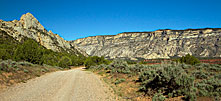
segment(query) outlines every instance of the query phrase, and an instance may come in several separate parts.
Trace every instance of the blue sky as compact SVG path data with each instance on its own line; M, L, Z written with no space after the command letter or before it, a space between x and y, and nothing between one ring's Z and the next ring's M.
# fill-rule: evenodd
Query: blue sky
M0 19L7 21L17 19L19 20L21 15L28 12L32 13L46 29L58 34L62 37L67 40L73 40L89 36L102 35L110 35L117 34L121 32L142 31L153 31L159 29L176 29L199 28L203 28L207 27L216 28L221 28L221 0L0 0L1 5L0 8Z

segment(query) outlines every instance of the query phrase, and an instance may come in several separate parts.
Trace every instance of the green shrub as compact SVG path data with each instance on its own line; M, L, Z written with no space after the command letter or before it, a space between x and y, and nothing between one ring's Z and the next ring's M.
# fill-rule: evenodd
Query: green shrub
M198 79L205 79L209 76L208 73L204 73L201 69L200 71L197 71L193 72L193 75Z
M6 60L14 58L13 57L14 51L19 44L19 42L12 37L7 34L8 33L2 30L0 30L0 59Z
M220 96L216 96L215 99L215 101L221 101L221 97Z
M9 50L4 49L0 49L0 58L4 60L11 59L12 59L12 55L7 51Z
M24 70L23 69L24 73L29 73L29 70L25 69Z
M3 60L5 61L1 61L0 64L0 71L11 72L18 70L17 69L17 65L15 61L9 60Z
M147 93L150 91L148 90L155 91L161 90L166 94L173 93L173 95L175 95L179 96L189 94L187 93L191 92L191 89L194 85L194 77L192 77L186 74L182 67L174 66L170 65L172 66L169 66L153 70L145 71L141 73L139 77L139 82L140 80L141 84L140 90L145 92Z
M35 65L29 62L23 61L19 61L21 62L17 62L17 65L28 66L33 66Z
M185 100L192 101L196 101L197 98L196 93L197 89L194 87L192 87L188 90L190 91L185 92Z
M212 71L219 72L217 71L221 71L221 65L215 64L210 64L209 68L208 69Z
M115 85L119 84L125 81L125 79L118 79L115 81Z
M199 91L198 96L221 96L221 80L217 78L215 78L214 76L208 79L205 79L197 83L196 82L196 87L197 87Z
M187 55L180 58L177 60L181 63L185 63L187 64L194 65L200 63L200 62L196 57L192 56L189 54L187 54Z
M89 57L85 60L84 64L87 69L88 69L92 66L103 64L108 64L111 62L105 59L104 59L103 55L102 57L95 56L91 56L93 57Z
M45 68L40 70L42 71L40 72L48 72L49 70Z
M63 56L60 60L59 62L59 66L63 68L71 68L69 67L71 64L71 59L69 57L65 56Z
M117 76L119 72L128 75L128 77L132 75L139 75L138 82L140 82L140 91L144 92L148 95L154 95L153 99L160 100L159 98L162 98L162 100L165 98L164 95L169 95L167 96L171 98L173 97L184 96L185 100L195 101L198 96L204 96L218 98L221 96L221 76L220 74L221 70L221 66L219 65L207 64L198 64L192 65L181 63L183 64L171 63L155 65L150 65L136 64L128 65L126 61L120 60L113 60L111 64L107 65L104 64L100 65L91 66L91 68L98 70L107 70L108 73L112 73ZM118 79L113 83L118 84L123 81L119 79ZM157 92L160 90L159 94Z
M83 59L82 59L77 56L74 55L70 56L72 62L72 66L79 66L84 64L84 63Z
M183 63L179 65L184 69L188 69L192 67L191 65L186 64Z
M58 66L59 57L53 54L54 53L50 53L48 54L44 54L42 58L43 59L43 63L49 65L54 66Z
M137 62L130 60L125 61L128 63L126 64L137 64Z
M111 71L113 72L120 73L128 74L131 73L129 66L126 61L122 60L115 60L109 65L113 68L115 68Z
M160 92L155 94L154 95L152 99L152 101L163 101L167 98L164 96L162 96L164 95Z
M98 65L97 64L97 63L93 61L91 57L89 57L85 60L84 64L87 69L91 67L92 66Z

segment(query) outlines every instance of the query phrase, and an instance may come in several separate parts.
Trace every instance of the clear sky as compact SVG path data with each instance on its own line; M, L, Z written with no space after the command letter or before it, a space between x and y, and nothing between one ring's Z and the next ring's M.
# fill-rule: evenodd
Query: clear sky
M58 34L62 37L67 40L72 40L89 36L102 35L110 35L117 34L121 32L142 31L153 31L159 29L176 29L199 28L203 28L207 27L216 28L221 28L221 0L68 0L4 0L0 0L0 19L7 21L17 19L19 20L21 15L28 12L32 13L46 29Z

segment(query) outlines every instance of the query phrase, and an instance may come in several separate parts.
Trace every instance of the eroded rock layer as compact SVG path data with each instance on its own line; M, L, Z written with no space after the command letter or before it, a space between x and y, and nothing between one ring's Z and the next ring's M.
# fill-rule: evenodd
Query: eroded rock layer
M79 39L71 42L73 44L79 46L77 47L84 51L89 55L94 56L104 56L107 58L124 58L133 60L140 59L152 59L161 58L180 57L189 54L200 57L221 57L221 29L217 28L207 28L205 29L198 29L176 30L159 30L151 32L127 32L109 36L96 36Z

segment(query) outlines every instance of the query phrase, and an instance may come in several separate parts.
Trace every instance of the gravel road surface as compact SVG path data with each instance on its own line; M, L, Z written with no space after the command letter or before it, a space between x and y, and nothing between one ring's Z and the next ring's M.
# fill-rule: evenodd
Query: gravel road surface
M76 68L78 69L74 69L65 71L59 71L47 74L37 78L30 80L26 83L21 83L5 89L1 91L0 92L0 101L116 101L116 99L107 86L102 82L98 76L90 72L86 71L85 71L81 68Z

